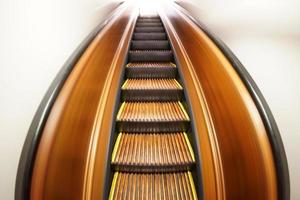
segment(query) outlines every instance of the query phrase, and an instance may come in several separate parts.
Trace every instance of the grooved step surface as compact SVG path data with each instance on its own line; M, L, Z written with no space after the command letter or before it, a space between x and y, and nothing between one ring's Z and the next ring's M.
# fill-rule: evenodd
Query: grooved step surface
M123 85L122 88L124 90L181 90L183 89L176 79L127 79Z
M170 49L170 45L168 40L135 40L131 42L131 50L168 50Z
M134 51L130 51L129 54L129 61L132 62L171 62L173 58L173 55L171 50L150 50L152 51L144 50L138 50Z
M163 200L167 199L178 200L197 200L194 183L191 177L191 172L181 172L179 173L163 173L147 174L125 173L115 173L113 180L113 185L111 189L109 198L113 200L142 199L159 199Z
M120 133L117 140L119 141L115 147L113 153L113 158L112 163L118 171L143 172L163 172L161 171L169 172L189 169L195 161L193 153L187 137L185 133L165 133L151 134L139 133L135 134L127 133Z
M123 102L117 116L117 121L127 121L132 122L130 121L139 122L163 122L168 121L166 122L173 121L189 121L189 117L180 102Z
M177 101L181 100L183 91L183 89L176 79L127 79L123 85L122 88L122 99L126 101Z

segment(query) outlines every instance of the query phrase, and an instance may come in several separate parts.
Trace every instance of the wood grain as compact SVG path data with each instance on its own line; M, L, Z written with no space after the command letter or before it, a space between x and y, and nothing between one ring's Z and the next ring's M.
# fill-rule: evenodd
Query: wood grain
M200 147L196 152L201 154L204 197L206 199L215 199L272 200L277 199L276 176L274 162L269 141L261 118L251 97L246 88L233 68L221 52L209 38L194 24L185 16L176 9L173 5L169 4L160 13L167 30L179 63L190 101Z
M124 61L126 57L132 31L137 13L132 7L124 6L99 34L90 45L69 76L56 101L51 112L45 127L38 150L33 172L31 191L31 199L51 199L103 199L106 175L106 167L108 159L109 142L111 135L111 129L116 98L123 65Z

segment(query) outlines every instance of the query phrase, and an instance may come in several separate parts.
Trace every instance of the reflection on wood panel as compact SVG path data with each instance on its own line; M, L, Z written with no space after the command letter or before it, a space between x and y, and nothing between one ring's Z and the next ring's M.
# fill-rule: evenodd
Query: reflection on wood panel
M202 156L202 166L203 186L205 199L266 199L273 200L277 198L276 183L276 178L273 159L269 142L263 123L252 99L242 82L233 68L221 52L203 32L185 16L172 6L164 8L162 15L171 39L173 43L177 57L181 67L190 99L201 148L198 153ZM204 112L195 112L200 110Z
M33 173L31 195L31 199L51 199L102 199L104 194L104 187L106 175L106 163L108 160L107 154L110 139L111 125L113 118L114 103L116 98L117 90L124 61L126 57L127 49L130 43L130 36L133 30L134 21L137 14L131 7L125 9L125 5L119 9L119 10L112 19L97 36L72 71L60 93L54 105L44 129L37 155ZM101 145L97 144L101 141Z

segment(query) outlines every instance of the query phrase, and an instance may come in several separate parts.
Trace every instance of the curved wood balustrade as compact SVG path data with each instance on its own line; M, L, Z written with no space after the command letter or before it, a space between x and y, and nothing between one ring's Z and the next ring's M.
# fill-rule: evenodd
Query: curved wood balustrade
M264 125L256 106L251 96L239 76L230 63L217 47L202 30L172 5L168 4L160 12L174 49L186 87L195 124L195 127L200 147L197 151L201 159L203 190L204 199L214 200L215 199L272 200L277 199L277 182L275 170L275 166L270 144Z
M96 37L80 59L69 76L55 102L45 126L37 153L33 173L31 189L31 199L35 200L46 199L104 199L106 191L104 190L107 178L107 168L109 160L110 139L116 101L124 62L127 57L127 52L137 13L132 7L125 5L116 15L103 29Z

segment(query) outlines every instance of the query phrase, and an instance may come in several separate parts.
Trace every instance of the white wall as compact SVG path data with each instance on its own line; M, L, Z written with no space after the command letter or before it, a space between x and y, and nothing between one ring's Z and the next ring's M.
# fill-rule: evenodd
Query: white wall
M291 186L291 199L296 200L300 199L300 192L299 188L300 182L300 83L300 1L287 0L283 1L269 0L246 0L242 1L230 0L219 1L217 0L183 0L179 2L191 11L192 15L204 24L227 44L244 65L258 85L267 101L273 113L280 130L285 147L287 155L290 172Z
M14 199L14 188L18 162L22 147L29 127L32 119L37 108L49 86L62 65L84 38L90 33L92 29L102 21L117 4L117 1L105 0L0 0L0 199L10 200Z

